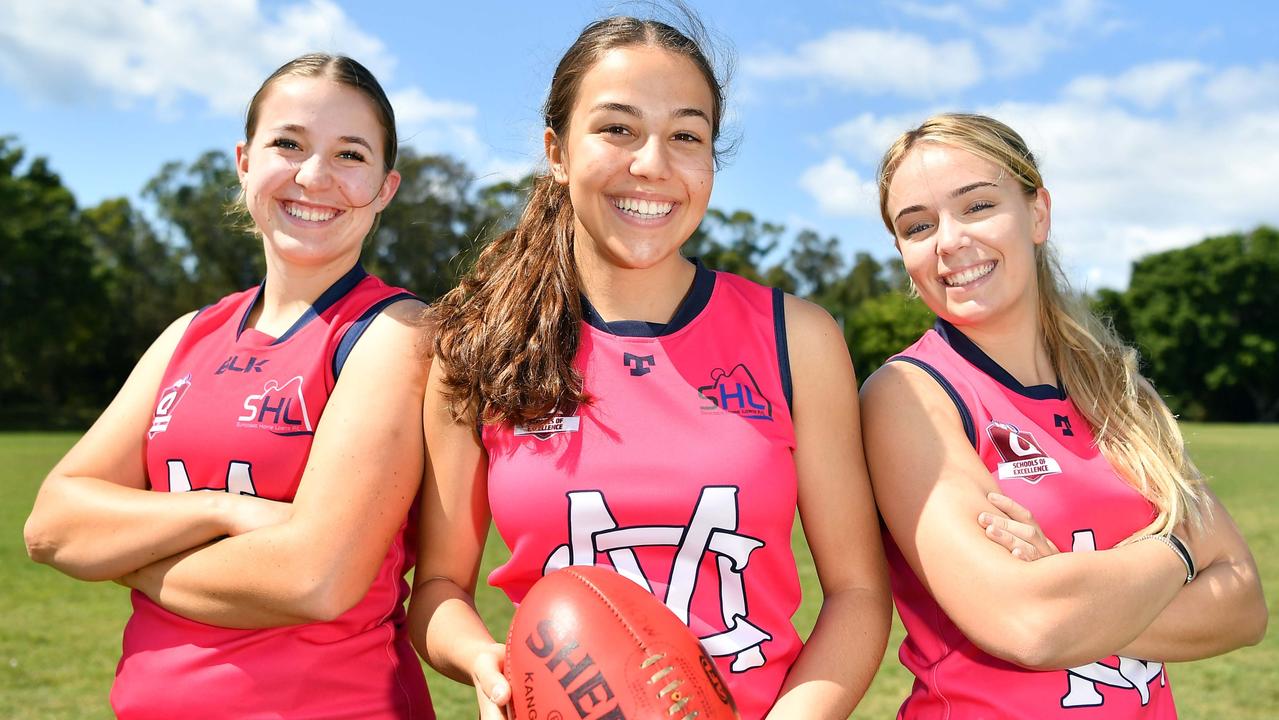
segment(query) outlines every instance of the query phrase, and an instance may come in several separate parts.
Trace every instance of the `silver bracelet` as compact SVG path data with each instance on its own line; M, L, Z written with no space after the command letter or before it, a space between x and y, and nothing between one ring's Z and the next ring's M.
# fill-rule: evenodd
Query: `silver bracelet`
M1139 538L1134 542L1149 540L1156 540L1161 542L1171 549L1181 560L1186 568L1186 578L1183 584L1187 584L1193 580L1197 573L1193 558L1183 541L1170 533L1166 535L1160 534L1146 536Z

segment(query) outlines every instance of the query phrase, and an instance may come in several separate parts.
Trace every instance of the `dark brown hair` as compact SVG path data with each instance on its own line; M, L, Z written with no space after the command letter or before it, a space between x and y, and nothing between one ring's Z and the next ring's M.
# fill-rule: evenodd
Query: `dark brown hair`
M528 204L514 228L493 240L480 254L471 272L434 307L438 328L435 351L444 364L446 393L456 419L475 417L486 423L523 423L571 408L585 401L581 374L573 366L579 343L582 314L578 276L573 254L574 214L567 188L555 182L548 172L535 177ZM619 16L598 20L585 28L558 63L543 110L545 123L560 139L565 137L582 78L608 51L624 47L641 46L660 48L688 58L703 76L712 95L712 142L718 161L725 92L708 54L705 30L692 13L684 11L687 34L662 21Z
M325 78L354 89L364 95L370 102L383 132L384 147L383 152L384 171L389 172L395 167L398 142L393 108L380 84L367 68L352 58L312 52L287 62L274 71L261 85L249 103L245 123L245 140L251 142L255 133L261 104L274 84L284 77L310 77Z

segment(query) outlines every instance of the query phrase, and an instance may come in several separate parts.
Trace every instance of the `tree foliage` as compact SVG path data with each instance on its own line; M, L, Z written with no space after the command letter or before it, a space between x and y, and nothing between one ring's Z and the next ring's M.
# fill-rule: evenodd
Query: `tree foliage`
M1209 238L1193 246L1147 256L1135 263L1127 293L1103 297L1102 306L1116 318L1116 327L1139 346L1146 363L1145 371L1175 410L1192 419L1257 420L1272 421L1279 419L1279 294L1279 230L1262 226L1250 232Z

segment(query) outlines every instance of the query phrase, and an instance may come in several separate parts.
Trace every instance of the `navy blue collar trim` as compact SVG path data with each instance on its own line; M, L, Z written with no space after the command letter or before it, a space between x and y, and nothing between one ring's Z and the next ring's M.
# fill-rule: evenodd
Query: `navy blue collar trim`
M708 304L714 288L716 274L704 266L698 258L692 258L695 268L695 274L691 288L668 323L656 323L634 320L605 321L588 301L584 294L581 298L583 319L594 328L615 336L630 337L658 337L672 334L686 326L701 313Z
M362 265L358 263L355 266L325 290L297 321L283 334L271 343L273 345L280 344L299 331L312 320L318 317L348 293L368 275ZM242 334L246 327L249 315L260 300L265 288L265 278L260 284L258 290L243 316L237 331L237 338Z
M933 328L950 346L956 353L1007 388L1027 398L1039 400L1067 400L1066 392L1059 379L1056 385L1043 384L1028 387L1023 385L952 324L939 318Z

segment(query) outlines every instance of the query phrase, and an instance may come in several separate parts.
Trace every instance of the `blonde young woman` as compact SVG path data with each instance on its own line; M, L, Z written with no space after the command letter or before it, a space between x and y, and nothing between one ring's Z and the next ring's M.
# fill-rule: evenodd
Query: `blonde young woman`
M872 679L885 643L890 609L879 535L860 448L855 379L841 332L827 313L808 303L690 261L679 250L706 214L724 105L723 88L699 44L666 23L616 16L588 25L557 65L545 109L548 172L536 179L531 199L517 226L485 250L472 274L439 304L438 351L427 388L428 484L424 502L420 573L410 608L413 637L424 657L443 674L475 686L484 720L497 720L514 695L501 674L502 651L474 612L473 592L490 516L511 550L511 559L487 578L517 603L543 574L568 564L609 566L657 595L703 639L746 718L846 718ZM819 620L805 644L790 622L801 593L789 539L797 506L824 592Z
M997 120L975 115L938 115L898 138L880 164L880 209L918 293L939 318L936 327L868 379L863 390L866 451L886 536L895 600L908 633L899 656L917 678L899 718L1173 718L1175 710L1164 662L1203 658L1260 641L1268 618L1255 564L1237 529L1186 454L1175 421L1151 385L1138 374L1135 354L1066 295L1048 245L1052 203L1023 138Z

